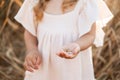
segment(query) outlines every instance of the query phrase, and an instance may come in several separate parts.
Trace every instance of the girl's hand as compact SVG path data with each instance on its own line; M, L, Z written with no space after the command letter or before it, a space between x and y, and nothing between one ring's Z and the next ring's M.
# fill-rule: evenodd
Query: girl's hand
M70 59L75 58L80 51L80 47L79 44L75 43L70 43L70 44L63 46L63 48L57 52L57 55L63 58Z
M25 58L24 67L25 69L31 72L33 72L33 69L38 69L39 66L42 60L41 56L39 52L40 51L34 50L33 51L29 51L27 54Z

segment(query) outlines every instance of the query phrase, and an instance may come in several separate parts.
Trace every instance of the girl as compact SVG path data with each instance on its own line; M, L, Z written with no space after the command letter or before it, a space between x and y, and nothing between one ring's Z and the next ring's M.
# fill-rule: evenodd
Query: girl
M18 13L15 17L16 20L24 26L26 30L25 29L24 37L27 50L27 54L25 58L24 66L26 70L25 76L25 80L94 80L94 75L92 59L91 46L93 43L97 46L101 46L103 44L104 32L102 31L103 23L110 19L107 19L112 17L111 13L104 2L101 0L49 0L25 0L21 8ZM102 21L102 26L101 24Z

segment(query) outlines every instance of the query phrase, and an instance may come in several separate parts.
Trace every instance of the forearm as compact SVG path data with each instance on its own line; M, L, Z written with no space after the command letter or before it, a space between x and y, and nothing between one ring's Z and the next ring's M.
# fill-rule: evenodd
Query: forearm
M92 26L91 30L89 30L91 31L87 33L81 37L77 40L75 42L79 44L80 48L81 51L86 49L90 47L93 43L95 39L96 29L96 24L95 22Z
M27 31L25 30L24 34L24 38L27 51L35 50L39 49L36 47L38 46L38 42L36 37L31 34Z
M93 44L95 37L94 36L89 34L86 34L77 40L75 42L79 44L80 48L80 51L84 50L91 46Z

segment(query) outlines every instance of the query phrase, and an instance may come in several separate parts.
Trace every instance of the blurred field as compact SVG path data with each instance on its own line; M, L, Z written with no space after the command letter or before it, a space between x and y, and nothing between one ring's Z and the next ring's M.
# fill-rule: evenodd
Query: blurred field
M24 70L22 65L24 60L25 54L25 46L23 38L23 34L24 30L22 26L16 22L13 18L22 4L22 0L0 0L0 80L23 80L24 74ZM94 67L95 73L97 80L120 80L120 4L120 0L105 0L105 1L108 5L110 9L114 15L115 16L108 24L104 29L104 30L106 34L104 41L104 46L102 47L96 48L93 44L93 53Z

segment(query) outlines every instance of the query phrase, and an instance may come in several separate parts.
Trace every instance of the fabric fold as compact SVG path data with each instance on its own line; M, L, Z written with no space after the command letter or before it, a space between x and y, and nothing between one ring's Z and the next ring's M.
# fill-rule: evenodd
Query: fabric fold
M33 35L36 36L37 35L35 22L34 19L33 5L34 7L33 2L32 0L25 0L22 5L15 17L14 17L16 21L17 21L21 24L22 24L23 27Z
M97 46L95 47L103 46L103 41L105 33L104 32L102 28L106 25L109 20L112 19L113 15L112 14L108 8L104 1L100 0L86 0L86 5L84 7L83 11L79 14L78 19L78 27L79 37L80 37L82 36L90 31L93 24L94 23L96 23L96 36L94 42L94 44Z

